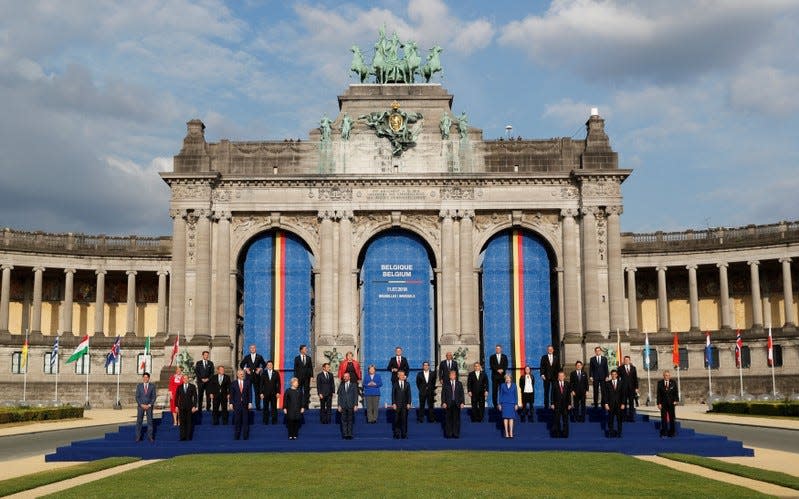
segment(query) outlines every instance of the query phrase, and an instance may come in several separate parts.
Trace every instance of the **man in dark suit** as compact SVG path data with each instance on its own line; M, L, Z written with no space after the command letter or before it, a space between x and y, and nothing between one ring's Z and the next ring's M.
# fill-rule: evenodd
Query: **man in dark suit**
M550 407L553 411L553 419L551 431L552 438L567 438L569 431L569 412L571 409L571 388L565 378L565 373L561 370L557 375L557 379L551 384Z
M547 353L542 356L539 365L540 375L543 381L544 401L544 406L547 407L550 405L550 401L549 396L552 392L552 386L558 376L558 372L562 370L562 367L552 345L547 345Z
M245 374L248 379L249 383L254 391L255 406L257 410L261 410L260 385L260 375L266 365L263 357L257 353L255 344L249 346L249 354L243 357L239 365L240 368L243 369Z
M506 355L502 353L502 347L499 345L495 345L495 354L491 355L489 359L489 365L491 373L492 385L492 404L496 409L499 386L504 380L505 373L508 368L508 359Z
M405 372L400 370L398 373L398 381L392 385L392 407L395 412L393 424L393 435L395 439L406 439L408 427L408 413L412 403L410 383L406 380L406 376Z
M675 437L675 405L679 400L679 396L677 384L670 380L670 371L666 370L663 373L663 379L658 381L657 390L657 405L661 412L661 421L660 436Z
M193 415L197 410L197 391L195 386L189 383L188 378L184 374L182 384L177 388L176 395L176 406L179 423L180 441L192 440L193 420Z
M266 362L266 368L262 373L260 377L261 381L261 390L260 399L263 403L263 424L269 424L270 419L272 424L277 424L277 402L282 389L280 373L273 369L273 362L271 359Z
M417 375L416 379L419 401L419 405L417 411L417 421L422 424L424 417L425 407L427 407L427 418L428 422L435 422L435 417L433 412L436 387L436 375L430 369L429 362L423 362L422 369Z
M467 382L467 390L471 400L471 422L482 422L484 416L486 400L488 393L488 378L482 370L482 366L479 362L475 362L473 371L468 375Z
M230 385L231 382L229 377L225 372L224 366L217 366L217 374L211 376L209 381L208 388L212 402L212 425L218 425L221 417L223 424L227 426L229 417L228 412Z
M624 388L615 368L610 374L611 379L605 383L605 388L603 395L602 404L608 414L608 423L607 425L609 437L621 437L622 433L622 413L625 409L624 396Z
M310 397L310 382L313 376L313 365L312 360L307 351L307 346L303 344L299 348L299 355L296 356L294 360L294 376L298 379L303 396L303 406L306 411L309 407Z
M625 405L624 418L628 421L635 421L635 401L639 392L639 382L636 367L632 365L630 356L625 356L623 365L618 368L618 376L621 381L624 390L623 399Z
M323 424L329 424L331 421L332 397L335 391L335 383L333 375L330 372L330 364L325 362L322 366L322 370L317 376L316 382L317 386L317 391L320 402L320 422Z
M605 381L609 380L609 370L607 358L603 356L601 347L597 346L595 349L595 355L590 359L589 366L589 375L593 390L593 405L595 408L598 406Z
M211 403L210 393L208 389L208 384L211 377L214 373L214 363L209 360L209 351L202 351L202 359L196 362L194 370L196 379L198 394L198 407L202 412L203 408L203 400L205 396L205 410L212 410Z
M233 412L234 434L234 439L238 440L242 438L247 441L249 434L249 411L252 407L251 398L251 391L250 380L245 378L245 372L240 368L237 372L237 380L232 383L230 387L229 408Z
M143 419L146 414L147 421L147 435L150 442L154 442L153 409L156 399L156 386L150 383L150 374L145 372L142 377L142 383L137 384L135 397L137 405L136 433L135 438L137 442L141 440L141 432Z
M350 374L345 372L337 390L338 402L338 410L340 414L340 421L342 438L349 440L353 439L353 433L354 415L358 408L358 390L357 383L350 380Z
M396 382L398 378L398 371L403 371L407 375L410 369L409 364L407 360L402 354L403 351L401 347L397 346L395 350L395 356L390 359L388 363L387 370L392 373L392 378L391 376L392 383Z
M448 380L449 372L453 370L458 374L459 369L458 364L453 358L453 354L447 351L445 360L441 361L438 367L438 379L441 381L442 385Z
M449 374L448 381L442 385L442 406L445 410L445 438L459 438L460 430L460 411L463 407L465 403L463 384L457 379L457 375L453 370Z
M580 360L575 363L575 370L571 372L570 379L573 411L573 415L575 422L585 422L586 399L588 388L588 377L583 370L583 364Z

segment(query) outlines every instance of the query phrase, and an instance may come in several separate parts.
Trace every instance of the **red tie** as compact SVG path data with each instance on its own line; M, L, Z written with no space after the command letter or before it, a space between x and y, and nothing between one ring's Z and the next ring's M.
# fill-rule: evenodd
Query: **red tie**
M239 384L240 392L243 393L243 381L239 380Z
M560 392L563 393L564 389L563 383L561 381L560 386Z
M144 393L147 394L148 390L148 386L146 383L144 386Z

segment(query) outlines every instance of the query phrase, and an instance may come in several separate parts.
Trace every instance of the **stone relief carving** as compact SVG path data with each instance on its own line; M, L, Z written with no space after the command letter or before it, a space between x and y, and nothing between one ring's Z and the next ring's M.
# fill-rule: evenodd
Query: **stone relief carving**
M607 238L607 223L604 212L601 210L597 210L595 214L596 218L597 243L599 260L601 261L605 261Z
M191 263L195 262L196 246L196 224L199 218L198 214L194 212L191 212L186 215L186 229L187 261Z
M281 216L279 221L280 225L290 229L291 227L302 229L311 238L311 242L315 247L319 247L319 222L315 216L305 216L294 215L290 216ZM273 224L279 223L277 221L271 220Z
M559 189L551 190L551 196L560 199L576 199L579 195L579 191L576 187L572 186L564 186Z
M408 215L403 215L403 220L404 224L420 229L428 238L433 243L433 247L437 250L440 246L440 230L438 216L434 215L421 215L412 214Z
M457 186L450 187L441 187L441 199L448 200L473 200L475 196L474 188L465 188Z
M601 179L594 182L583 182L582 189L583 196L600 197L616 197L620 196L620 185L618 181L614 179Z
M508 213L491 213L493 214L480 215L476 215L474 219L474 226L480 233L501 224L507 223L510 219L511 215Z
M175 184L171 186L173 200L202 199L209 199L211 192L211 187L207 184Z
M227 202L231 200L232 194L230 190L214 189L212 193L212 200L215 202Z
M550 235L553 241L558 241L560 237L560 226L558 214L543 214L540 212L533 213L535 214L526 213L522 215L522 222L527 224L535 228L542 233Z
M363 245L364 239L368 234L372 234L375 229L380 226L389 223L391 217L387 214L381 215L370 214L366 215L360 215L353 218L353 246L357 248Z
M352 187L340 187L336 186L334 187L329 187L319 188L318 193L318 199L325 201L348 201L352 200ZM309 197L312 197L312 191L309 192Z

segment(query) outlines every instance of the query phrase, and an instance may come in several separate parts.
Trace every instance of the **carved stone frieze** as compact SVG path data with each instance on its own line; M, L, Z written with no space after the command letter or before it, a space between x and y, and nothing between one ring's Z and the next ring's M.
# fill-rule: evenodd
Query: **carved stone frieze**
M585 181L582 185L582 193L584 197L617 197L621 195L620 184L616 179L600 179L595 181Z
M357 248L361 246L365 243L364 239L373 233L376 228L390 222L390 218L389 214L378 215L378 214L356 215L353 220L353 246Z
M555 198L562 199L576 199L579 195L579 191L576 187L572 186L563 186L558 189L551 190L551 196Z
M540 211L535 213L524 213L522 216L522 223L531 226L543 234L549 234L554 242L560 240L560 230L559 215L555 213L542 214Z
M211 195L211 187L208 183L198 184L188 184L178 183L171 186L173 200L208 200Z
M441 199L446 200L475 200L475 189L471 187L450 186L448 187L441 187Z
M186 216L186 232L187 262L194 264L196 252L196 224L199 218L198 214L194 212L189 212Z
M212 200L215 202L228 202L232 199L233 195L231 191L226 189L214 189L212 193ZM237 193L240 198L240 192L237 192Z
M482 214L474 216L474 227L480 232L488 230L499 225L504 224L511 220L511 216L510 213L492 213L490 214Z
M411 226L423 232L433 244L435 249L440 248L440 233L439 216L431 214L430 215L420 214L409 214L403 216L402 220L405 225Z
M605 262L607 239L607 221L604 213L602 210L598 210L596 214L596 223L597 241L598 255L601 262Z
M334 186L332 187L323 187L318 189L318 199L324 201L352 201L352 188L347 186Z

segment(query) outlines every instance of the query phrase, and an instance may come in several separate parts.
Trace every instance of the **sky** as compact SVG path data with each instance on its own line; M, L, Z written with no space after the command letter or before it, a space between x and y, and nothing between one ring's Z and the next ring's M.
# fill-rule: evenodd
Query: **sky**
M435 77L454 97L453 112L465 111L488 140L502 137L508 124L523 138L583 137L591 107L599 108L621 167L634 170L623 186L622 231L647 232L772 223L799 217L799 0L569 0L539 1L429 0L350 2L327 0L302 2L201 0L71 1L0 0L0 226L18 229L101 234L169 235L171 227L168 211L169 191L157 173L170 170L191 118L205 122L207 141L306 138L323 114L337 115L337 96L357 79L348 73L353 45L369 50L381 25L419 44L422 58L434 43L442 46L443 77Z

